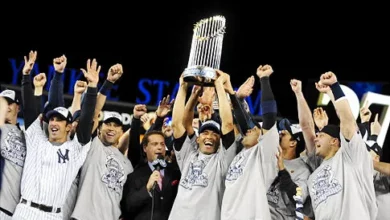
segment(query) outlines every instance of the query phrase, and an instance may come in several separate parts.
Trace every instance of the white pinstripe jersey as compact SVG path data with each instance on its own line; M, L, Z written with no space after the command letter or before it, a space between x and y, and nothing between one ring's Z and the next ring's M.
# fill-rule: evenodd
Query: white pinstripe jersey
M90 147L91 141L83 146L79 143L76 134L73 140L69 140L61 145L57 146L49 142L47 137L41 127L39 118L30 126L25 133L27 152L22 178L21 189L22 198L40 204L57 207L62 207L72 183L85 160ZM14 215L32 218L32 216L25 216L21 213L17 213L18 208Z

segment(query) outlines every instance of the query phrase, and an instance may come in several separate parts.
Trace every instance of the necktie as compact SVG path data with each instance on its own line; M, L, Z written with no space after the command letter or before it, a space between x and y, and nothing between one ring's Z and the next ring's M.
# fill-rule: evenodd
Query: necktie
M161 171L160 170L160 174L161 178L159 178L158 183L160 190L162 190L162 181L163 175Z

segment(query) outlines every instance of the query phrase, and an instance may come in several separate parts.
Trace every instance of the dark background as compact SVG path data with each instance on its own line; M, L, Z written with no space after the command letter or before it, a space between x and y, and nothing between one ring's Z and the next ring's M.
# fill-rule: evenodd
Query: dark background
M40 70L45 73L53 58L64 54L69 58L67 67L76 69L84 68L88 58L96 58L102 66L102 71L106 73L110 66L116 63L123 64L125 74L118 83L119 89L116 94L121 102L134 103L137 97L142 97L136 86L140 78L151 78L176 82L188 62L193 24L201 19L216 15L226 16L227 26L224 40L220 69L230 74L234 86L238 86L254 73L259 64L271 64L275 72L270 80L278 103L279 116L297 119L297 114L295 98L288 83L292 77L303 81L303 88L310 102L311 109L315 107L317 95L312 82L318 79L321 74L327 71L334 71L341 82L358 81L384 83L383 93L390 94L388 83L389 36L387 28L389 24L386 14L380 5L299 5L280 2L276 5L269 5L263 2L198 1L173 3L168 1L110 2L95 3L76 4L65 2L53 2L44 6L31 3L13 2L3 8L2 24L2 55L1 64L2 70L0 84L8 84L11 80L10 57L20 61L31 50L37 50ZM257 77L255 89L260 88Z

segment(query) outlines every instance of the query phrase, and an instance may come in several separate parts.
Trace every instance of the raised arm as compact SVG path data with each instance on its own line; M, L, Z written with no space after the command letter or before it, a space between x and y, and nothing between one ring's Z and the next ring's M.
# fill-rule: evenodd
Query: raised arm
M351 111L349 103L343 92L339 83L338 83L336 75L332 72L327 72L322 74L320 80L318 84L328 86L330 87L334 96L334 100L333 103L335 107L338 116L340 120L340 129L342 134L346 139L350 140L356 132L358 128L356 121Z
M175 103L173 107L172 116L172 128L174 132L173 133L174 138L177 139L183 136L185 132L185 128L183 124L184 113L186 97L188 86L187 82L184 81L183 76L184 75L181 75L179 83L180 83L179 88L177 95L175 99Z
M271 88L270 81L270 76L273 72L272 66L268 65L263 65L265 66L260 65L257 70L257 75L260 79L261 88L262 92L261 99L261 106L263 117L263 134L264 134L273 127L273 126L276 122L277 108L276 102Z
M74 86L74 94L72 102L70 112L71 110L72 115L77 111L81 109L82 101L82 95L85 91L86 90L88 85L87 84L85 81L77 80Z
M34 88L34 95L36 106L35 104L36 110L37 111L34 111L39 113L43 111L42 98L44 85L45 85L47 80L46 77L45 73L41 73L37 75L36 75L33 80ZM32 115L31 117L33 117Z
M155 122L151 125L147 132L155 130L161 131L163 126L164 120L164 119L168 114L171 111L173 103L174 103L174 99L170 100L170 95L168 95L162 99L159 103L159 105L156 111L156 118Z
M26 56L24 57L25 63L22 71L23 75L22 80L22 93L23 113L24 117L25 129L27 130L28 127L35 121L39 114L37 111L34 95L34 93L31 84L31 78L30 74L33 67L37 58L37 52L35 51L30 51L29 54L28 59Z
M49 89L48 100L49 103L52 108L55 108L59 106L63 107L65 106L63 94L63 88L64 86L62 78L64 73L67 62L67 59L65 55L61 55L63 56L55 58L53 60L54 71L55 70L54 76L52 80L51 79L51 84Z
M218 101L219 107L219 113L221 120L221 127L222 135L224 135L232 131L234 127L233 126L233 118L232 114L231 107L227 98L227 95L225 91L224 84L228 84L230 85L230 76L227 74L219 70L216 70L217 76L217 78L214 83L215 83L215 88L217 92ZM234 92L231 86L229 87L231 93L233 93Z
M311 115L311 111L304 96L302 92L302 85L301 81L294 79L293 78L290 82L291 87L295 95L297 101L298 115L299 123L303 133L304 139L306 146L307 153L310 154L315 152L315 147L314 140L316 136L315 133L315 128L313 119Z
M137 167L142 158L142 147L140 143L140 130L141 122L140 118L144 115L146 114L147 110L146 105L140 104L138 104L134 106L133 112L133 116L131 124L130 137L129 141L127 157L131 162L134 168Z
M185 112L183 115L183 122L185 129L189 135L194 133L193 125L192 125L194 117L195 108L198 102L198 99L201 92L201 87L197 85L194 85L190 96L186 104L185 105ZM208 89L210 88L205 88Z
M372 114L369 108L368 103L369 102L365 102L363 106L361 107L359 112L360 114L360 118L361 122L357 124L363 136L367 133L368 134L370 134L370 119L372 115Z
M87 64L87 70L81 69L85 77L88 81L88 85L87 92L85 95L85 104L81 110L80 119L76 132L78 140L81 144L87 144L91 139L91 132L93 124L93 117L96 103L97 95L97 85L99 78L99 74L101 67L97 63L95 59L92 60L88 59Z
M122 76L123 72L123 68L121 64L116 64L112 66L111 66L108 72L107 77L107 78L101 87L98 94L94 114L93 120L94 124L93 123L92 133L94 133L97 127L99 122L98 117L99 119L99 114L103 108L104 105L106 100L107 94L109 93L113 86L116 81Z

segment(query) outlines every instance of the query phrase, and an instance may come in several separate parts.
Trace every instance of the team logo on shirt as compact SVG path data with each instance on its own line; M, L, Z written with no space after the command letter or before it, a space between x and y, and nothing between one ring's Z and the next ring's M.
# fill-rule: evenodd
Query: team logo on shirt
M62 149L58 149L57 153L58 157L58 163L66 163L66 161L69 161L69 149L65 149L65 150L64 154L61 150Z
M191 190L193 186L197 186L206 187L208 186L208 179L207 174L203 172L206 165L207 165L208 159L207 161L203 160L196 160L195 162L191 162L190 164L189 171L186 177L187 178L182 179L180 185L185 188Z
M245 167L245 163L244 163L246 158L243 152L240 152L233 160L230 166L226 176L226 180L229 181L234 181L238 179L243 173L243 171Z
M316 209L318 205L327 200L328 197L338 194L342 189L342 187L337 179L334 178L333 172L331 166L328 165L323 168L320 171L312 181L313 181L313 185L311 190L313 195L314 206Z
M120 194L122 191L123 186L125 182L125 174L124 169L120 163L117 159L110 155L109 154L106 158L106 162L107 172L102 176L102 180L106 185L109 189L113 190L117 193Z
M19 166L23 167L26 154L26 150L24 137L21 134L18 129L14 128L11 128L6 135L4 139L4 146L1 146L1 156L9 160Z

